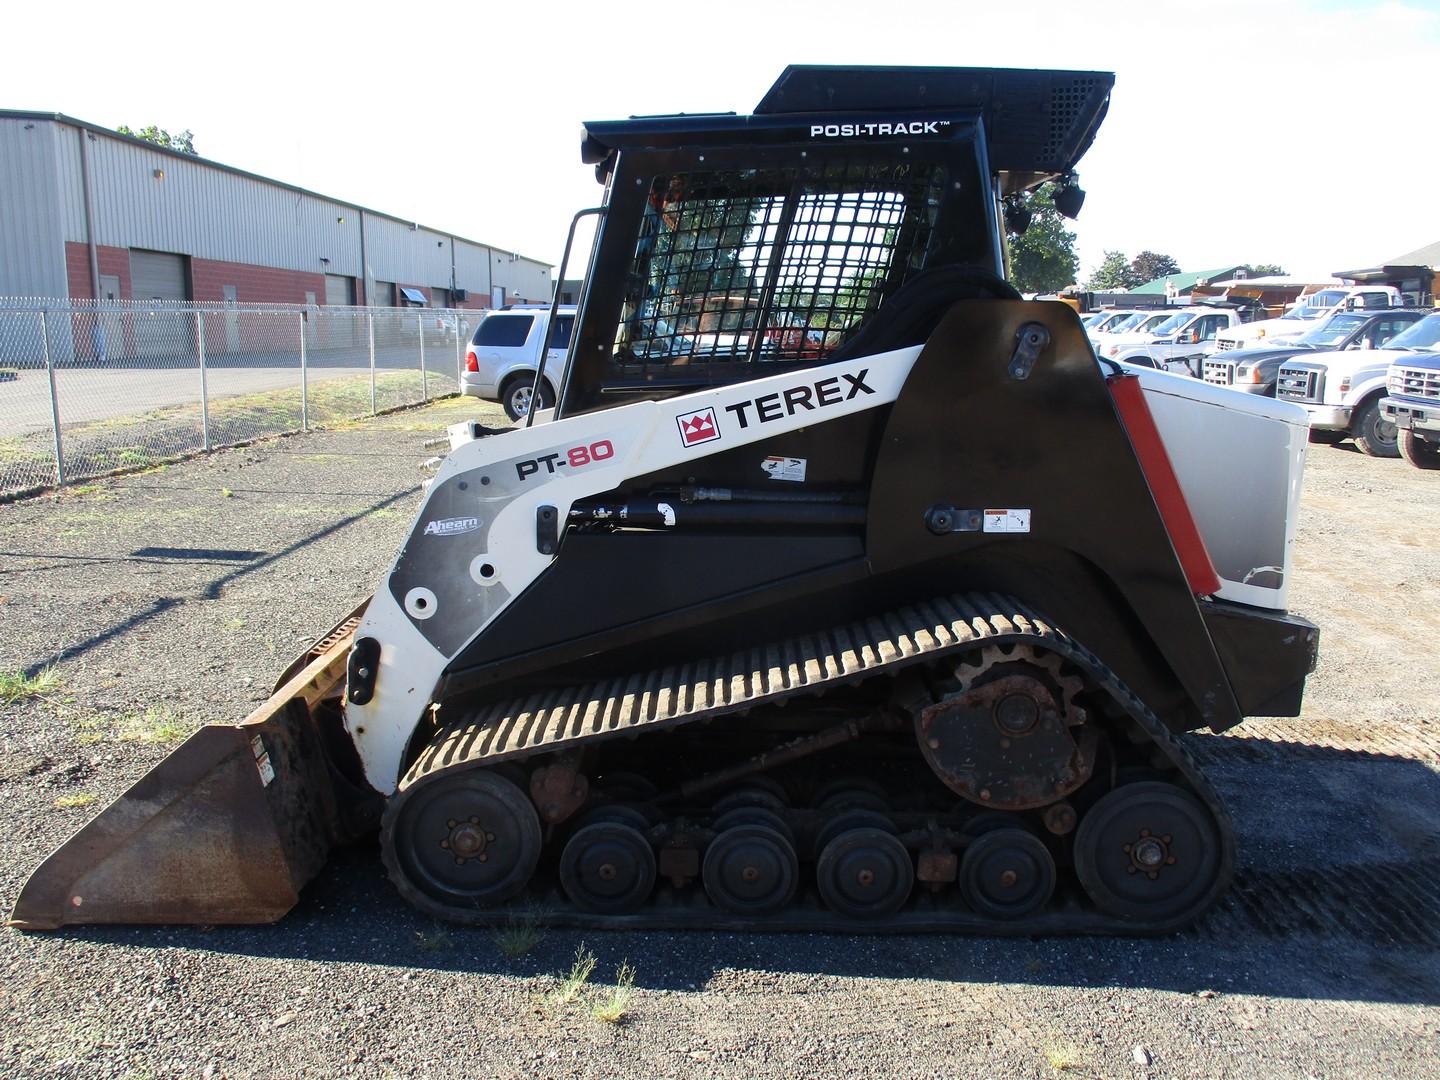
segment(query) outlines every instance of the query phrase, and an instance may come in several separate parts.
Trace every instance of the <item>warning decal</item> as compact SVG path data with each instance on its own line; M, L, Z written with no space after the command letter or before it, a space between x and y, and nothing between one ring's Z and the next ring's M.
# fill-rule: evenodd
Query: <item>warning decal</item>
M801 458L778 456L769 456L762 461L761 466L770 479L786 481L804 482L806 476L807 459Z
M1027 508L987 509L983 510L983 531L987 533L1030 533L1030 520L1031 510Z

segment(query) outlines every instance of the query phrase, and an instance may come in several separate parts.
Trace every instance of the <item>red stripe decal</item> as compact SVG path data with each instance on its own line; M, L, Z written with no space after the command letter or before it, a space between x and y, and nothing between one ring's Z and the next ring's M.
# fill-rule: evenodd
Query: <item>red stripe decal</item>
M1131 375L1111 377L1108 381L1112 395L1192 591L1199 596L1212 595L1220 589L1221 583L1181 489L1165 446L1143 394L1140 377Z

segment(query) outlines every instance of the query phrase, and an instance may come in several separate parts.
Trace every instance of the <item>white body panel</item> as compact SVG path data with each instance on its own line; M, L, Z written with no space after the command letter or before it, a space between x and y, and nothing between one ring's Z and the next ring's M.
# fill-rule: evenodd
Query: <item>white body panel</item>
M618 487L623 481L726 448L770 438L776 434L894 402L920 351L918 346L852 361L756 380L663 401L643 401L459 444L440 465L431 484L431 491L451 477L517 458L564 454L568 448L609 441L614 455L573 471L537 472L522 493L507 499L479 499L481 515L489 508L487 557L496 569L496 582L510 598L521 594L554 560L536 551L536 511L542 505L555 506L563 523L574 500ZM430 644L389 589L389 574L369 605L356 637L374 637L382 647L375 695L366 705L347 704L346 723L372 786L386 794L394 790L405 748L450 657ZM846 378L861 378L872 390L829 405L821 411L798 410L772 422L758 423L752 411L746 428L726 409L804 384L833 379L846 390ZM718 438L688 446L682 444L678 419L711 408L718 423ZM415 524L429 520L429 498L420 507ZM443 613L431 599L427 618ZM503 609L499 604L476 634ZM403 548L390 568L392 574L404 553Z
M1291 552L1308 436L1308 416L1298 405L1240 393L1191 378L1126 364L1126 370L1139 375L1146 400L1162 436L1179 483L1222 583L1219 598L1266 608L1285 609L1291 565Z

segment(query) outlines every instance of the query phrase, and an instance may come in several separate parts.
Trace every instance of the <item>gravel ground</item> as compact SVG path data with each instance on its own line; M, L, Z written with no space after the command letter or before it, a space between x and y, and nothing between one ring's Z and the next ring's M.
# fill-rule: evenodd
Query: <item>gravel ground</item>
M1440 1076L1440 674L1422 659L1440 629L1440 511L1435 478L1397 461L1370 460L1348 448L1313 448L1306 480L1292 606L1322 624L1322 658L1301 719L1252 722L1231 735L1193 740L1234 808L1240 833L1242 877L1227 903L1195 931L1162 940L1030 940L548 932L523 956L507 959L490 931L439 927L407 909L384 880L374 847L339 853L292 914L276 927L76 930L53 934L0 933L0 1059L6 1075L150 1077L633 1075L637 1076L1356 1077ZM265 696L277 671L365 595L397 548L417 501L421 441L478 407L453 401L338 430L280 439L0 508L0 673L53 663L59 684L45 697L0 706L7 737L0 749L0 895L8 905L38 860L200 723L238 719ZM627 959L638 972L626 1017L615 1025L592 1016ZM590 983L567 1002L558 978L583 944L598 958Z

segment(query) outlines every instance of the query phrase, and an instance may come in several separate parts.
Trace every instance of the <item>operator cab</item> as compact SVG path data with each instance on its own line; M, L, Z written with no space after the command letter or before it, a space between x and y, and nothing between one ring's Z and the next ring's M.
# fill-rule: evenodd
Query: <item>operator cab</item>
M558 416L680 394L836 360L855 353L922 342L948 303L970 296L1015 296L1005 283L1001 203L1049 179L1062 179L1063 204L1075 212L1082 197L1072 175L1105 113L1114 76L1105 73L936 68L900 69L792 66L785 71L750 116L709 114L588 123L582 153L607 189L575 341L567 358Z

